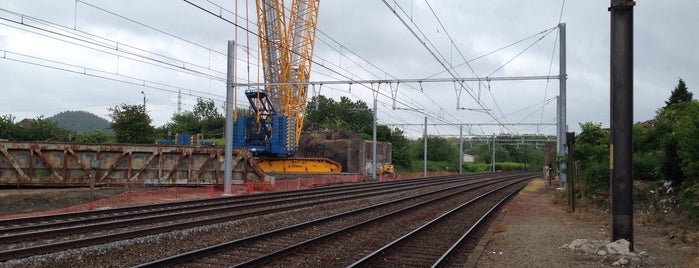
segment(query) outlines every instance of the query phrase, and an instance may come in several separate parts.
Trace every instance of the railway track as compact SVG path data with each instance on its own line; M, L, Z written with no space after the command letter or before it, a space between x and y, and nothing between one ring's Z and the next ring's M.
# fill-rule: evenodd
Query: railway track
M531 179L538 176L530 173L505 175L485 180L472 181L461 186L426 192L314 220L308 221L291 226L180 254L144 264L138 267L212 267L291 266L322 266L327 267L354 266L363 267L410 266L419 267L444 265L448 263L455 264L466 262L452 257L455 252L464 252L465 242L474 234L473 230L507 198L520 189Z
M278 192L262 193L253 195L230 197L223 197L208 199L165 203L100 210L70 213L31 217L0 220L0 235L17 232L26 229L55 228L62 225L67 226L74 224L82 224L91 222L108 221L121 218L134 216L140 214L153 214L160 212L176 211L180 209L197 208L205 208L211 206L223 205L233 203L242 203L250 201L269 200L273 200L283 197L294 197L306 195L310 193L319 193L318 189L303 190L284 192ZM347 185L328 187L321 191L328 193L335 191L340 191L353 186ZM371 188L372 186L368 184L361 186ZM479 175L474 176L476 179Z
M466 254L455 254L459 252L466 252L465 244L474 234L474 230L488 217L492 215L503 202L526 185L520 180L482 195L459 206L422 225L405 235L392 241L350 265L348 267L364 267L368 266L383 267L390 266L443 267L464 267L468 259ZM474 213L470 210L486 211L482 214Z
M375 183L329 187L300 191L271 193L255 195L154 205L99 211L67 214L0 221L0 261L8 260L118 241L189 228L261 216L261 215L291 213L296 210L312 207L328 203L336 203L388 195L414 192L423 189L439 189L453 187L465 181L474 181L488 174L477 174L463 177L459 180L447 177L437 177L399 182Z

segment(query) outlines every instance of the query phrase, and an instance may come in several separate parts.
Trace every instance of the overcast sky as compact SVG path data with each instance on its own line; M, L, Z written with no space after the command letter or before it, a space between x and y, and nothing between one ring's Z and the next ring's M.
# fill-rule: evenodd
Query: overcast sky
M84 110L108 118L107 108L122 104L141 104L145 95L149 112L156 126L164 125L177 110L180 90L183 111L191 110L198 97L214 99L220 109L225 98L226 40L238 40L238 83L258 82L257 37L241 28L257 33L254 1L249 1L246 15L246 1L238 0L238 34L235 26L184 1L32 0L10 0L0 2L0 90L0 115L13 114L18 120L40 116L48 117L65 110ZM372 0L324 1L320 5L312 81L346 81L350 80L452 78L445 68L459 78L550 76L559 75L558 22L567 23L567 122L571 131L579 131L578 123L590 121L609 126L609 48L610 24L609 1L516 0L428 1L413 0L389 1ZM555 123L559 80L468 82L463 90L451 83L402 83L398 86L395 105L388 85L378 86L378 121L382 124L395 124L412 137L421 136L423 122L443 124L514 123ZM634 11L634 121L643 121L653 118L681 77L695 95L699 86L699 36L699 21L692 19L699 9L699 2L686 0L638 1ZM487 135L494 133L555 134L554 125L497 127L472 125L464 128L464 134ZM338 100L343 95L372 105L371 85L323 85L319 94ZM236 0L190 0L196 4L235 23ZM434 135L460 135L458 126L428 126L428 133ZM244 88L239 88L238 104L245 108Z

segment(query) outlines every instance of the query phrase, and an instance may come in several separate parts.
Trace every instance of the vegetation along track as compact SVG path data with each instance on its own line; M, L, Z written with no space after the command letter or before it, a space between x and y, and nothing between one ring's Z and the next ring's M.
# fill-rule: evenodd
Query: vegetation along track
M437 264L466 262L451 257L453 252L463 251L464 243L473 233L474 228L501 203L537 175L529 173L525 174L504 174L486 179L470 180L447 188L426 190L418 194L369 206L271 231L192 251L144 264L139 267L185 266L190 267L225 267L231 265L241 267L266 265L273 266L372 266L382 267L391 266L413 266L422 267Z
M454 182L450 177L433 177L433 178L384 183L372 183L318 188L310 190L282 192L194 201L87 212L62 214L0 221L0 261L13 259L117 241L188 228L275 213L288 213L293 210L325 203L398 193L428 187L442 187ZM465 176L470 179L476 179L487 174Z

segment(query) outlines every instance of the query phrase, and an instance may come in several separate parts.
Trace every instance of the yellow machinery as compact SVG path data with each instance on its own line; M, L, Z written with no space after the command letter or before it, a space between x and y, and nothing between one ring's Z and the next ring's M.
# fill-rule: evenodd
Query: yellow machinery
M394 166L391 164L382 164L377 170L377 175L386 174L393 174L395 173Z
M377 168L376 174L379 178L380 181L387 180L392 180L396 178L396 174L394 169L394 165L390 164L383 164L378 167Z
M334 173L338 173L341 171L341 167L338 163L326 158L264 158L257 161L259 165L266 173L293 174L313 174Z
M236 118L233 145L247 147L254 155L261 157L258 161L265 172L282 173L339 173L342 169L341 165L329 159L319 158L297 158L293 157L298 146L307 104L308 89L317 21L319 0L292 0L289 14L287 19L283 0L256 0L256 6L258 18L259 43L265 81L268 85L262 90L247 90L246 95L255 114L255 118L249 117Z

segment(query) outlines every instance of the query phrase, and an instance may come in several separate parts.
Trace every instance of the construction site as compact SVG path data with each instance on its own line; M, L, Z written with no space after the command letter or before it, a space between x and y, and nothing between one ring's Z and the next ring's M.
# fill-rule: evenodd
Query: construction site
M0 109L0 257L1 267L576 267L696 267L698 232L672 192L681 186L655 180L664 170L642 169L641 181L634 177L637 152L647 168L659 163L666 147L652 146L656 121L634 126L634 89L647 93L660 82L647 80L660 70L633 76L633 1L613 0L609 3L568 3L564 0L493 2L387 0L375 1L265 0L186 0L182 1L26 0L0 4L0 66L6 103ZM108 119L108 127L82 130L64 128L42 114L76 110ZM659 114L684 104L696 104L682 80ZM674 27L647 30L665 21L646 13L645 35L664 33ZM640 132L649 151L635 152L633 136ZM604 17L611 14L611 40L598 38L609 26ZM599 109L601 96L610 96L610 110ZM663 47L645 38L639 47ZM642 109L657 104L645 97L642 93ZM680 145L676 157L693 157ZM672 99L677 91L685 92L683 102Z
M228 98L232 99L238 90L244 90L253 116L249 117L233 115L235 105L228 106L226 113L226 125L225 146L178 142L154 145L134 144L73 144L0 141L0 185L7 187L37 187L80 186L84 187L129 186L190 186L253 185L261 189L287 189L281 181L291 179L306 179L314 181L311 185L376 180L376 164L391 164L391 147L389 143L363 140L352 133L340 139L335 134L318 132L302 135L309 86L319 4L317 1L295 1L288 16L275 1L258 2L259 49L264 71L265 87L242 88L237 85L236 74L230 71L236 66L235 53L229 55ZM233 42L229 42L229 52L236 50Z

